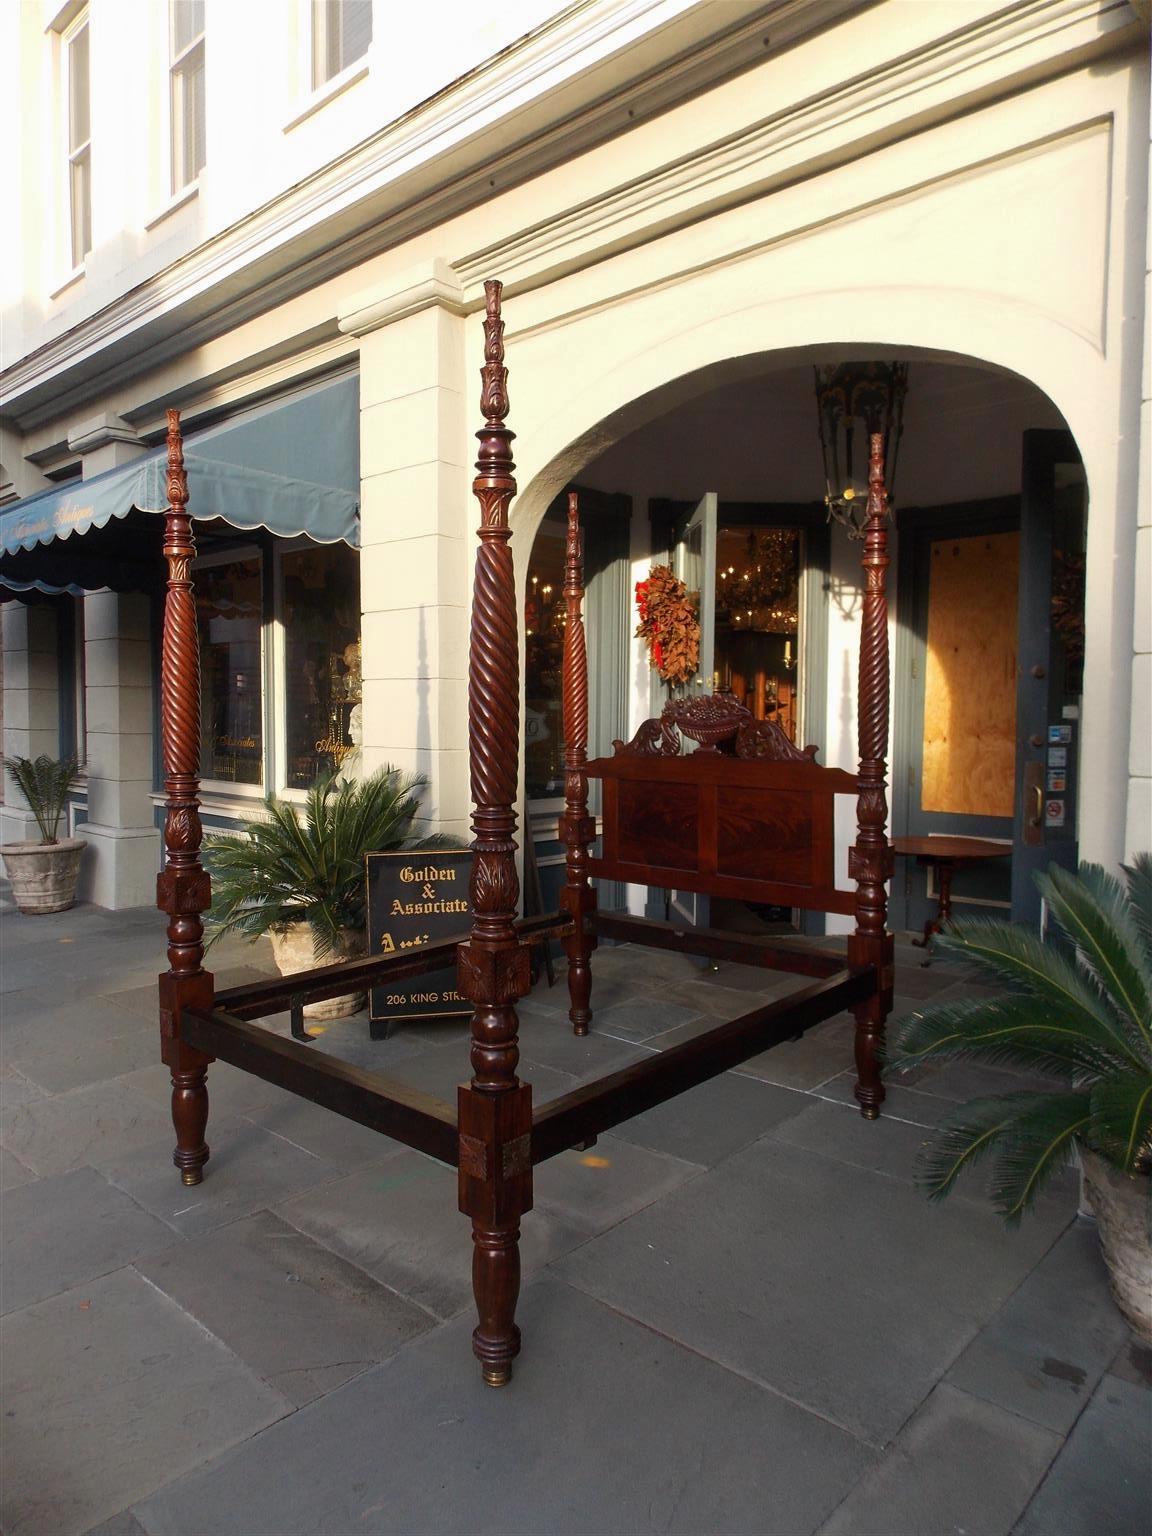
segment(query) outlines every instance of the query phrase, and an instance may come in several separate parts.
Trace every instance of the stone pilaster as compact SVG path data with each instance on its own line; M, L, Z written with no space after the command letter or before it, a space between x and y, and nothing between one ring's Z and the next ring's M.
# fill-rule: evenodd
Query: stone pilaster
M364 770L387 764L423 774L429 782L424 801L425 826L468 839L467 722L466 689L470 506L468 487L471 452L464 373L464 318L459 286L448 264L435 260L380 293L362 294L340 320L341 329L360 338L361 442L361 556Z
M60 722L57 613L54 605L7 602L1 610L3 652L3 752L5 759L15 756L35 757L44 752L55 758L60 750ZM40 835L36 822L10 775L5 771L0 821L0 842L39 841Z

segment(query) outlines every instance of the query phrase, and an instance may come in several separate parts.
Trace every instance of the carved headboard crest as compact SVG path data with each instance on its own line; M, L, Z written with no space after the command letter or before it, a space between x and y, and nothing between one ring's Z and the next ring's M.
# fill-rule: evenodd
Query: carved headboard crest
M659 717L644 721L630 742L613 741L614 754L618 756L677 756L682 748L681 734L699 743L696 752L732 755L744 760L814 763L818 749L814 746L797 747L778 723L768 720L756 720L748 709L730 692L672 700L666 704Z

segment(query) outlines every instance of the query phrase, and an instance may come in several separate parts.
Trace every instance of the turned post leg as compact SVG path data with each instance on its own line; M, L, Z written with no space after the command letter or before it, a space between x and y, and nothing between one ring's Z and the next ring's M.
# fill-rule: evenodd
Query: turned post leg
M516 1001L530 989L530 955L514 929L520 888L515 863L515 803L519 761L519 690L518 629L508 507L516 488L510 444L513 434L503 423L508 410L499 283L485 283L486 302L482 410L485 416L473 489L482 510L475 574L469 666L469 743L474 839L470 894L473 917L470 938L458 951L459 991L473 1002L470 1059L474 1077L458 1091L458 1185L460 1210L473 1220L473 1289L479 1318L472 1343L487 1385L499 1387L509 1382L521 1339L514 1320L520 1277L519 1246L520 1218L532 1205L531 1088L519 1081Z
M855 1058L858 1078L854 1092L864 1118L877 1119L885 1094L879 1063L884 1041L884 1027L893 996L894 941L887 929L887 882L893 871L894 857L887 840L886 762L889 715L889 669L886 577L889 561L887 531L888 501L884 480L883 434L874 431L870 437L869 488L862 563L865 579L862 613L858 697L859 759L856 840L849 859L849 875L856 883L855 932L848 942L848 959L854 964L870 964L876 971L877 993L855 1009Z
M170 505L165 517L164 548L168 571L163 627L161 678L161 731L167 805L164 832L166 864L157 878L157 907L168 914L167 939L168 971L159 977L161 1053L172 1074L172 1113L177 1142L172 1158L186 1186L200 1183L209 1154L205 1133L208 1111L206 1072L212 1058L186 1044L181 1037L181 1019L184 1008L210 1009L214 994L214 978L203 966L204 951L202 914L211 905L210 879L200 863L202 832L199 814L200 677L198 639L191 570L195 547L186 506L188 496L178 412L168 411L167 491Z
M559 820L559 837L566 850L566 882L560 897L559 907L573 918L574 929L563 945L568 960L569 1016L576 1036L587 1036L591 1015L590 1001L592 980L590 958L596 942L592 929L597 901L588 876L590 849L596 835L595 818L588 815L587 750L589 715L587 661L582 609L584 591L583 536L579 526L577 493L569 491L564 594L566 613L562 667L562 696L564 739L565 809Z

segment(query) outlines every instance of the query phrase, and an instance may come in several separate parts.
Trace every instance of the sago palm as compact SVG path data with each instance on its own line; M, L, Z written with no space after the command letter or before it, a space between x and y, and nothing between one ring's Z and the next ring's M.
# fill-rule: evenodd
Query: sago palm
M1071 942L1069 953L1024 927L998 921L968 921L940 938L940 945L1008 988L1001 997L932 1004L899 1021L888 1054L888 1072L956 1057L1039 1070L1055 1079L1052 1091L1022 1091L970 1102L957 1109L934 1131L920 1153L918 1180L932 1199L946 1197L963 1171L993 1153L991 1199L1012 1224L1030 1208L1047 1179L1066 1163L1077 1142L1095 1151L1117 1171L1142 1176L1152 1171L1152 857L1142 853L1126 871L1126 886L1096 865L1083 865L1077 876L1055 867L1037 880L1051 917Z
M274 929L305 921L312 927L318 957L339 952L346 930L363 930L365 919L365 854L370 851L444 845L438 837L409 842L423 778L385 768L360 781L322 779L308 792L302 819L291 804L270 793L265 802L265 816L248 824L241 836L218 834L207 838L205 845L214 888L210 917L213 939L233 931L255 939Z

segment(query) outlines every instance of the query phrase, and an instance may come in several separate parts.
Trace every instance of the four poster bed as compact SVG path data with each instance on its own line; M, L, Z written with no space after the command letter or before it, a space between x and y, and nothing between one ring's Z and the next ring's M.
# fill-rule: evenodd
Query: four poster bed
M158 877L158 906L168 914L168 969L159 982L162 1055L171 1072L176 1165L186 1184L199 1184L207 1159L208 1067L218 1058L458 1168L460 1210L472 1219L474 1289L479 1318L472 1343L489 1385L507 1383L521 1341L514 1319L520 1277L519 1224L532 1205L532 1167L850 1008L856 1017L857 1098L863 1115L875 1119L884 1095L876 1060L892 989L892 937L887 932L885 883L892 866L885 834L885 761L888 713L886 500L880 436L872 438L860 666L858 775L819 766L771 724L756 722L729 696L704 697L671 704L610 759L587 762L588 702L581 540L575 496L570 499L565 586L566 624L563 673L566 879L559 913L520 921L514 838L519 755L518 625L508 511L514 490L499 283L486 283L485 346L476 491L481 513L471 625L469 730L474 842L470 933L417 951L347 961L283 978L218 991L204 961L202 915L210 906L210 875L200 866L198 649L191 565L194 556L178 412L168 412L168 497L164 543L168 574L162 650L162 738L167 801L165 870ZM519 1081L516 1003L530 988L529 950L544 937L558 937L568 954L572 1026L586 1034L591 1016L591 956L599 936L783 970L811 978L800 990L534 1109L530 1084ZM470 1077L452 1105L261 1027L256 1021L289 1008L297 1034L302 1004L441 967L457 954L459 989L472 1003ZM593 876L854 915L846 960L788 941L768 942L597 911ZM834 884L834 797L856 797L858 832L849 860L850 893ZM603 840L594 857L596 822L587 810L589 778L603 783ZM701 743L697 752L681 754L681 733Z

